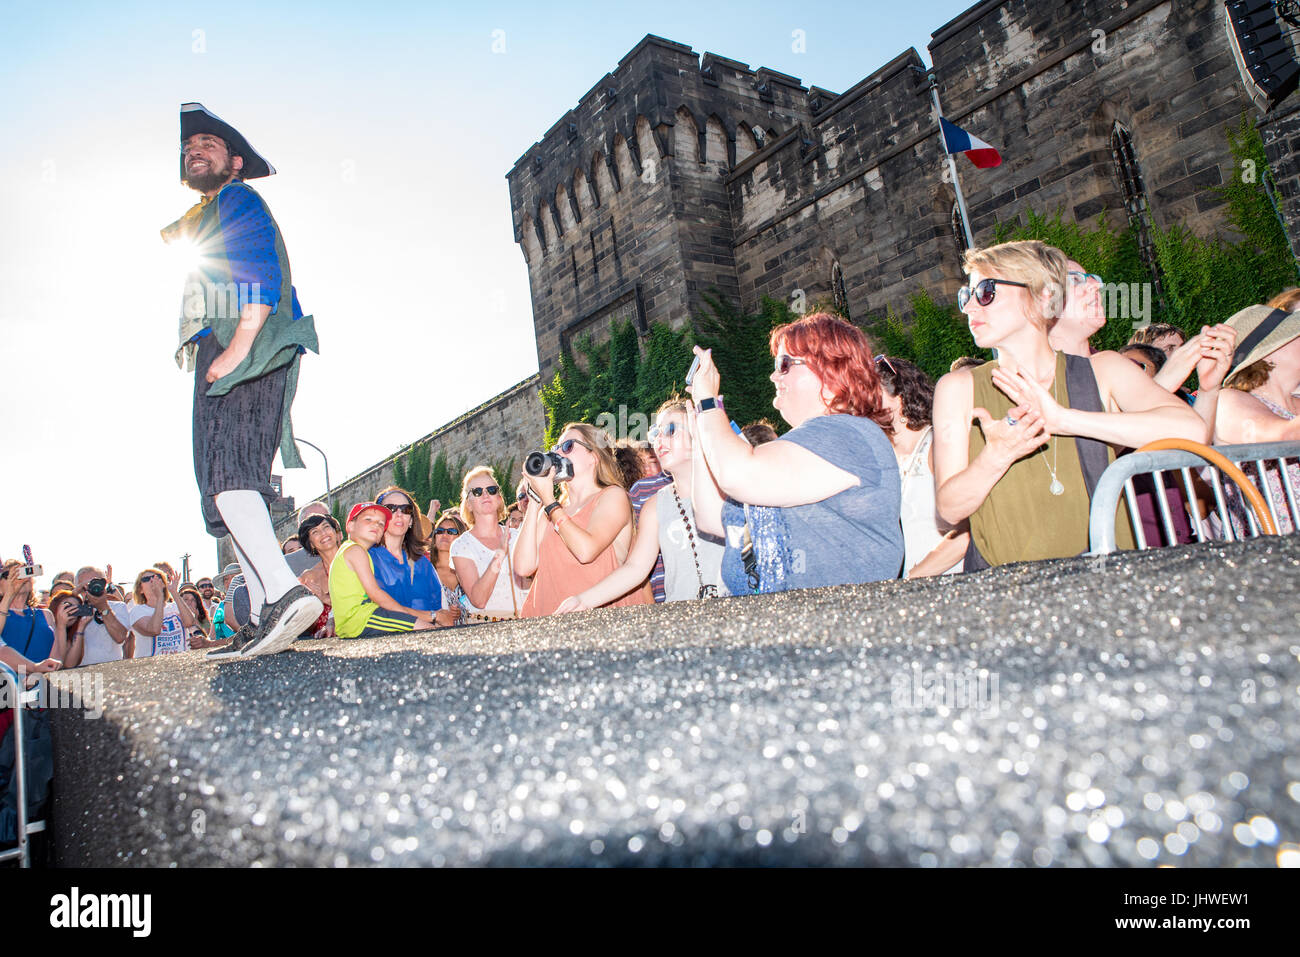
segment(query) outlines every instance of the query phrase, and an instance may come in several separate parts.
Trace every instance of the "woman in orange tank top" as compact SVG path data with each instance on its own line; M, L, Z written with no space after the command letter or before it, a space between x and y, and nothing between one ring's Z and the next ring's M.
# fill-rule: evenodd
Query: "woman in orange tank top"
M520 611L521 618L553 614L564 598L592 586L620 566L626 557L633 534L633 512L606 434L592 425L572 423L566 426L554 451L572 462L573 477L562 484L559 501L555 499L553 469L541 476L525 476L540 502L527 510L515 550L515 573L523 577L536 576ZM608 605L614 607L647 603L644 588L638 588Z

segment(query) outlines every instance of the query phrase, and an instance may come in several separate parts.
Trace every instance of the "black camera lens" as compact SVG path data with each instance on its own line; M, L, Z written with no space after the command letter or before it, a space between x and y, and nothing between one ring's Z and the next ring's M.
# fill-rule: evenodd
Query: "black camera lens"
M88 593L92 596L97 597L101 597L105 594L107 587L107 583L106 579L100 578L94 578L88 582L86 588Z
M550 456L548 453L540 451L531 451L527 456L525 460L524 467L526 473L533 476L540 476L546 473L552 464Z

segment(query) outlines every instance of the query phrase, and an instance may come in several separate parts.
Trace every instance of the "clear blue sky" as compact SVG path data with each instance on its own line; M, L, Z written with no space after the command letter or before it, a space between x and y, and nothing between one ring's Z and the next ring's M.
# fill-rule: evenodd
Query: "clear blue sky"
M198 198L177 182L178 106L198 100L239 128L280 172L256 183L284 232L303 309L316 315L323 353L305 358L295 414L297 432L326 450L336 484L537 370L526 268L513 239L505 174L522 154L647 32L842 92L911 45L926 59L929 35L974 0L836 3L479 4L375 3L1 3L0 19L0 333L4 336L6 468L0 469L0 556L8 558L29 542L47 572L112 561L118 580L153 562L190 552L196 574L214 572L215 550L201 523L191 464L191 379L171 361L183 277L157 235ZM286 491L305 504L326 488L319 455L303 447L308 469L284 473ZM494 31L504 31L504 52L493 53ZM795 30L804 31L805 52L794 51Z

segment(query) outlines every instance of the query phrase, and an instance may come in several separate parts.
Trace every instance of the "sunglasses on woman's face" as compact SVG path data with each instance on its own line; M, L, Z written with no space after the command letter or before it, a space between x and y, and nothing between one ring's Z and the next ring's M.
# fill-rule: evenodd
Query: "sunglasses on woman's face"
M775 358L774 368L776 373L783 376L788 374L794 365L806 365L806 360L792 357L783 353L777 355Z
M480 497L485 493L491 496L497 495L500 490L498 485L491 485L486 487L472 487L468 489L469 493L476 497Z
M455 537L460 534L460 530L455 527L439 527L435 529L435 535L445 535Z
M389 511L395 515L399 513L414 517L414 507L410 503L398 505L385 505L384 507L389 509Z
M648 437L652 442L661 435L671 438L676 434L679 429L679 424L675 422L671 422L662 427L656 425L651 427L648 431Z
M1002 284L1024 288L1028 288L1028 284L1020 282L991 278L987 278L982 280L973 287L964 287L957 292L957 303L960 310L964 311L966 306L973 297L981 307L986 307L992 304L996 295L996 285Z
M585 443L575 439L568 439L556 445L553 451L557 452L562 455L567 456L571 454L574 446L578 445L591 452L591 447Z
M159 575L154 574L150 574L141 577L140 581L141 585L146 584L155 579L161 580Z

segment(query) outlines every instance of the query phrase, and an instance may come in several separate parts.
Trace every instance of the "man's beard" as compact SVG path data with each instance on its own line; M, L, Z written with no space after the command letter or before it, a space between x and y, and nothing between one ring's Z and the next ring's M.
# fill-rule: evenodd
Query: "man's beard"
M218 188L230 180L232 175L232 170L228 161L225 165L218 167L209 165L206 171L186 174L184 181L186 185L197 191L205 193Z

